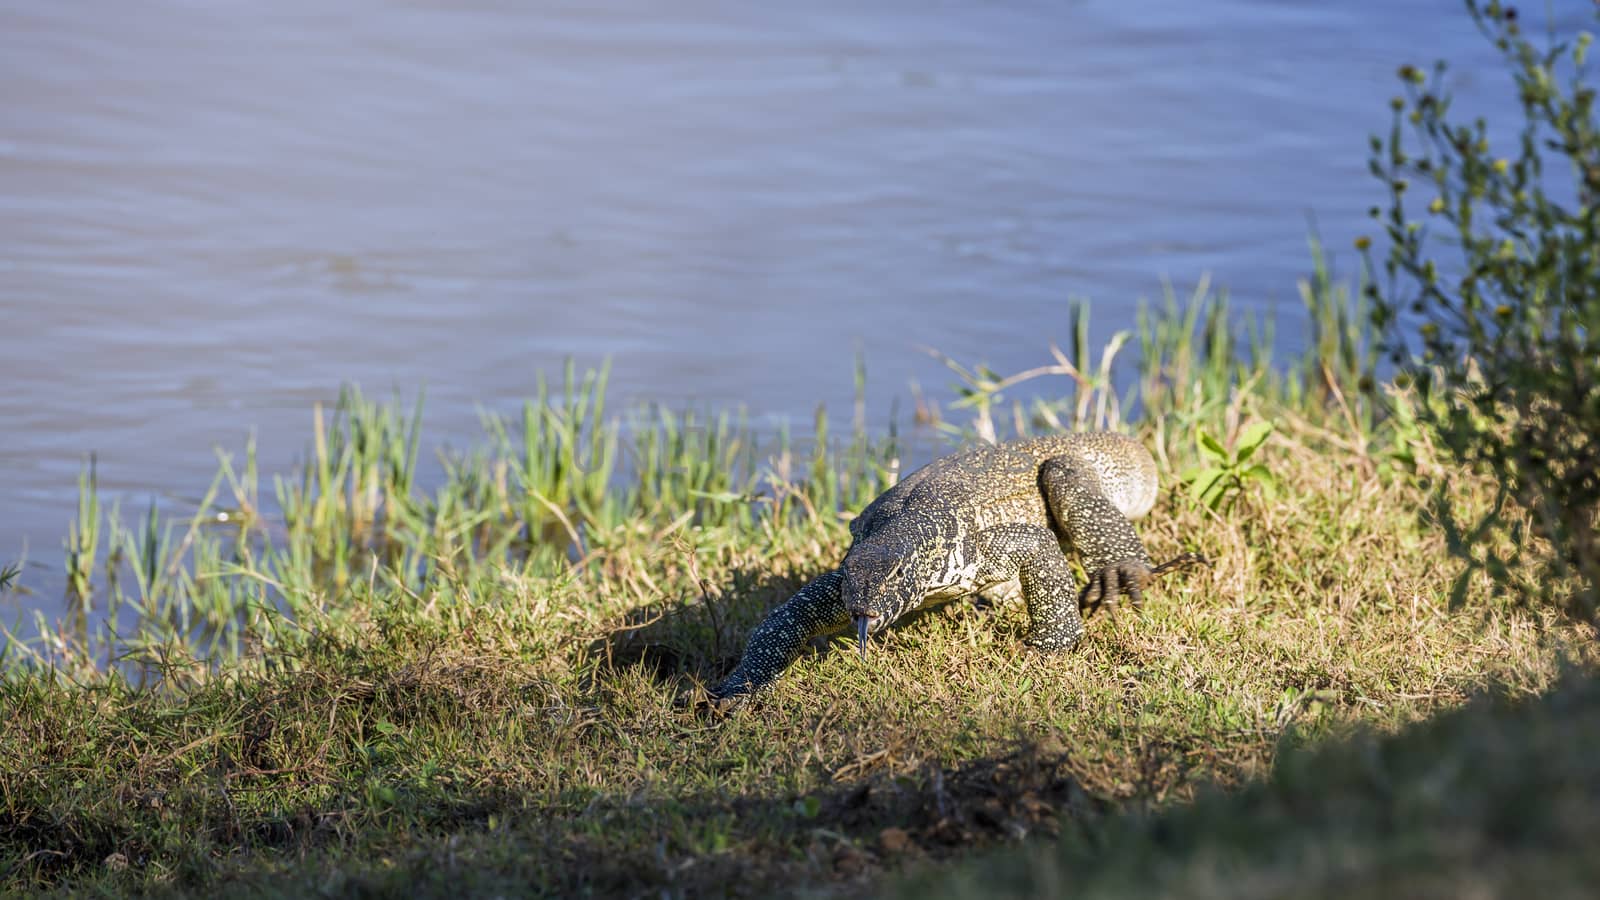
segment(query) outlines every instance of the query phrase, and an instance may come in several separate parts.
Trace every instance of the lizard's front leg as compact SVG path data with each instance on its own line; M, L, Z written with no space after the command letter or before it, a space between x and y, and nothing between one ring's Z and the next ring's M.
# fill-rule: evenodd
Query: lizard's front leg
M842 572L834 570L816 578L775 610L752 632L738 666L709 693L713 700L733 700L764 690L794 661L813 638L842 631L850 622L841 597Z
M1124 594L1136 605L1140 602L1142 591L1153 573L1154 565L1130 522L1106 495L1100 473L1086 461L1064 456L1046 460L1040 469L1040 486L1050 513L1068 543L1079 556L1089 581L1078 600L1091 614L1104 602L1115 602Z
M1027 643L1034 648L1049 652L1067 651L1076 646L1085 632L1078 606L1078 589L1069 564L1061 550L1058 538L1050 529L1034 524L1008 524L986 529L982 535L985 555L991 560L1002 560L1017 573L1030 620L1030 628Z

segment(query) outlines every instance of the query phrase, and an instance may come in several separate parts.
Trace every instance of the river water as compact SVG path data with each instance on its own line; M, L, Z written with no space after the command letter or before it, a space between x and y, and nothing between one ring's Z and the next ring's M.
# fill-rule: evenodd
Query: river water
M58 605L60 550L81 465L96 452L103 491L139 510L151 497L179 509L214 472L213 445L237 450L255 428L265 471L284 471L305 448L312 404L354 381L372 392L428 390L427 435L460 447L476 438L478 408L511 410L569 356L584 366L614 360L613 401L746 408L756 423L805 425L819 402L848 411L856 351L867 359L873 423L881 425L913 379L937 397L952 379L920 346L1008 371L1043 363L1050 340L1067 340L1067 300L1092 298L1098 337L1131 323L1135 301L1210 273L1245 308L1277 311L1281 338L1292 345L1302 329L1295 280L1307 270L1306 235L1313 219L1347 274L1357 262L1348 248L1380 194L1365 172L1366 135L1386 127L1396 64L1445 57L1465 63L1456 86L1471 94L1491 57L1455 0L1037 2L563 3L326 0L4 0L0 23L0 562L28 557L21 608Z

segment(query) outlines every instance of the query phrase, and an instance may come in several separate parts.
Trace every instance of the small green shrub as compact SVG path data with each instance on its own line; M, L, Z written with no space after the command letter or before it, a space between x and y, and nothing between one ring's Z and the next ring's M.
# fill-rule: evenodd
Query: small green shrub
M1251 459L1274 430L1273 422L1258 422L1246 426L1241 432L1232 451L1203 429L1197 430L1197 448L1204 463L1184 473L1184 479L1189 485L1192 498L1214 512L1231 509L1248 484L1253 481L1270 491L1276 487L1276 480L1270 468L1259 461L1251 463Z
M1469 13L1505 59L1523 112L1513 151L1499 155L1483 118L1463 124L1445 89L1447 66L1438 62L1431 76L1408 64L1398 71L1405 94L1393 99L1394 121L1387 138L1373 137L1371 170L1388 187L1388 210L1372 209L1388 235L1387 253L1374 265L1368 238L1357 239L1375 276L1370 287L1374 320L1392 362L1422 389L1419 415L1461 465L1493 475L1501 486L1501 499L1474 521L1458 522L1441 503L1442 524L1458 554L1471 561L1462 579L1483 568L1505 589L1530 600L1552 602L1593 623L1600 600L1600 273L1600 138L1586 58L1592 39L1587 31L1565 38L1552 28L1539 44L1525 36L1515 8L1466 0Z

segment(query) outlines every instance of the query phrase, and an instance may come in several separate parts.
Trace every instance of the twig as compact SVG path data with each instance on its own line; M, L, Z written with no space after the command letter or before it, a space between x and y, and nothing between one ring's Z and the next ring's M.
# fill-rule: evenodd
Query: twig
M691 579L700 587L702 600L708 614L713 632L713 659L721 661L722 657L721 646L721 626L715 603L712 597L710 584L701 576L697 561L697 549L692 543L689 547L687 563Z

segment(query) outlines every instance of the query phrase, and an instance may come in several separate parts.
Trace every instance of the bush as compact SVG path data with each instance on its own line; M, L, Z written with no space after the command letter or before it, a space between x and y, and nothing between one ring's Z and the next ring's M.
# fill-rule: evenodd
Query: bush
M1423 417L1462 466L1494 476L1500 484L1500 502L1473 522L1461 523L1441 504L1441 520L1457 552L1471 562L1461 583L1476 569L1486 569L1499 585L1529 600L1557 603L1593 625L1600 595L1600 309L1600 139L1586 64L1592 35L1560 36L1553 27L1539 45L1525 36L1515 8L1467 0L1467 10L1510 68L1523 116L1514 152L1496 156L1483 118L1464 124L1452 112L1442 62L1429 75L1410 65L1398 70L1405 94L1393 100L1394 122L1387 138L1373 137L1371 171L1387 185L1389 209L1371 211L1386 227L1388 252L1374 265L1368 238L1357 239L1375 277L1369 287L1375 324L1400 377L1414 379L1429 402L1422 404Z

